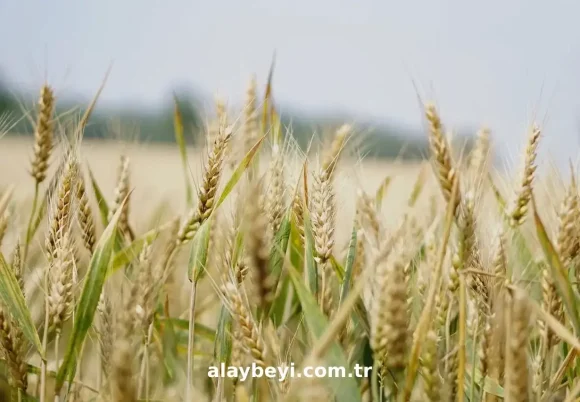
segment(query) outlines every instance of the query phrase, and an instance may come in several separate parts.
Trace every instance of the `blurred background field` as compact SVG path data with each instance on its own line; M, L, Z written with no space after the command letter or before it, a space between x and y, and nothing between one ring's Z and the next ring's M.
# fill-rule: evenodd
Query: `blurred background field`
M177 213L186 213L183 172L178 148L176 144L159 144L95 140L86 139L82 145L82 155L93 173L103 192L108 198L112 197L116 183L119 160L121 155L127 155L131 161L132 211L135 228L140 232L150 230L153 219L169 220ZM353 193L360 189L370 193L374 193L386 179L390 181L388 192L388 207L394 211L404 206L421 169L431 178L433 172L419 161L394 161L386 159L365 159L363 164L356 156L347 156L338 168L340 173L337 183L337 200L340 210L340 218L337 223L347 229L351 224L355 209ZM0 189L14 184L15 205L31 204L33 187L28 173L33 141L32 137L7 137L2 138L0 151ZM190 147L188 151L190 172L193 181L197 186L202 170L203 158L207 153L203 147ZM290 161L286 168L291 180L297 180L296 173L301 168L297 161ZM19 209L15 211L22 225L26 223L28 208ZM348 230L338 231L342 241L348 241Z

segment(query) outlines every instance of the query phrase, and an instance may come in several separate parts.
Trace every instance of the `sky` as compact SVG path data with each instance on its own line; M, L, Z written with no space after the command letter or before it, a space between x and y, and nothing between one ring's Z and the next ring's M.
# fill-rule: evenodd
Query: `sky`
M473 2L445 0L436 1L334 0L253 1L119 0L79 1L65 0L0 0L0 70L18 89L38 88L46 78L62 93L92 97L111 62L114 66L101 100L104 104L160 105L176 85L187 85L210 96L218 93L235 106L241 102L249 77L254 73L263 85L274 50L277 60L274 82L275 97L280 104L315 111L343 111L359 116L392 122L421 130L424 124L418 99L435 102L448 129L488 125L497 144L512 165L525 142L527 130L534 120L543 127L542 154L562 163L577 156L580 143L580 2L559 0L522 0Z

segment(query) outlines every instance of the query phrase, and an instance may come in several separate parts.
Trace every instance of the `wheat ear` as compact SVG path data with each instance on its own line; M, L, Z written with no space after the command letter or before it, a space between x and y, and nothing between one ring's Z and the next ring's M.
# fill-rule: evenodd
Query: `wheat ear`
M51 87L45 84L41 89L39 104L39 111L35 129L34 155L31 165L31 169L30 173L38 185L45 180L48 167L49 161L53 146L53 119L54 105L55 101L53 91Z
M532 195L533 183L537 167L536 164L537 150L541 133L540 129L537 125L533 125L531 129L526 148L520 184L517 190L516 195L509 213L511 227L520 226L525 220Z
M312 221L312 226L316 255L316 259L322 284L321 291L319 295L319 302L326 314L330 315L332 308L332 269L330 261L335 241L335 224L336 208L334 191L331 180L326 171L322 169L314 176L313 191L311 200L312 204L310 210Z
M451 153L451 149L447 139L444 134L440 116L433 104L428 104L425 109L425 113L429 126L429 142L432 155L434 159L435 170L445 201L449 202L451 196L451 192L455 181L459 180L456 169L454 165ZM454 205L455 209L459 204L460 198L458 195Z

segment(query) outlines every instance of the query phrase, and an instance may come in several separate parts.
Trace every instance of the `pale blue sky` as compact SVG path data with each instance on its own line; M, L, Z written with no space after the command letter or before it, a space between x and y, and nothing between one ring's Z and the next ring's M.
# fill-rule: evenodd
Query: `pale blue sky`
M275 78L275 93L279 101L302 108L338 109L418 127L422 124L413 82L417 83L423 96L436 101L448 126L488 124L509 155L518 152L525 138L525 131L535 114L545 128L543 149L563 159L576 155L579 147L580 117L580 3L572 0L435 1L323 0L263 1L108 0L90 1L56 0L0 0L0 69L21 88L35 88L41 84L46 74L60 91L90 96L98 86L109 63L114 62L112 74L102 98L103 102L139 102L152 106L166 99L168 93L177 83L185 83L211 94L217 91L236 103L241 100L249 75L255 72L263 81L274 49L278 60Z

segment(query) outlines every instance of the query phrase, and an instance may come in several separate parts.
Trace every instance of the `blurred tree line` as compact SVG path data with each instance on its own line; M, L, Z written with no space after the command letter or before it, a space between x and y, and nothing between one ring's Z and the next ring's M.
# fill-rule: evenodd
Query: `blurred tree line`
M136 129L131 139L149 142L174 142L173 120L174 100L173 96L168 98L163 107L150 110L123 108L108 108L104 106L97 106L85 131L84 138L106 139L115 137L112 126L113 121ZM425 134L385 124L364 123L356 119L356 132L361 134L353 139L361 156L381 158L421 159L428 154L428 146ZM291 126L292 134L302 149L307 149L315 133L322 141L324 135L330 134L330 130L345 122L353 121L348 116L336 115L308 115L302 112L287 113L282 108L281 113L284 126ZM203 100L193 92L182 90L175 94L187 133L187 140L190 144L201 143L208 123L207 110L202 106ZM31 119L23 118L23 103L27 111L31 111L31 105L35 105L37 100L33 95L15 93L0 76L0 116L7 113L11 116L11 120L16 122L10 131L11 134L32 135ZM79 102L63 99L57 99L57 115L79 107ZM84 110L77 110L76 114L80 116ZM471 141L467 141L468 148Z

